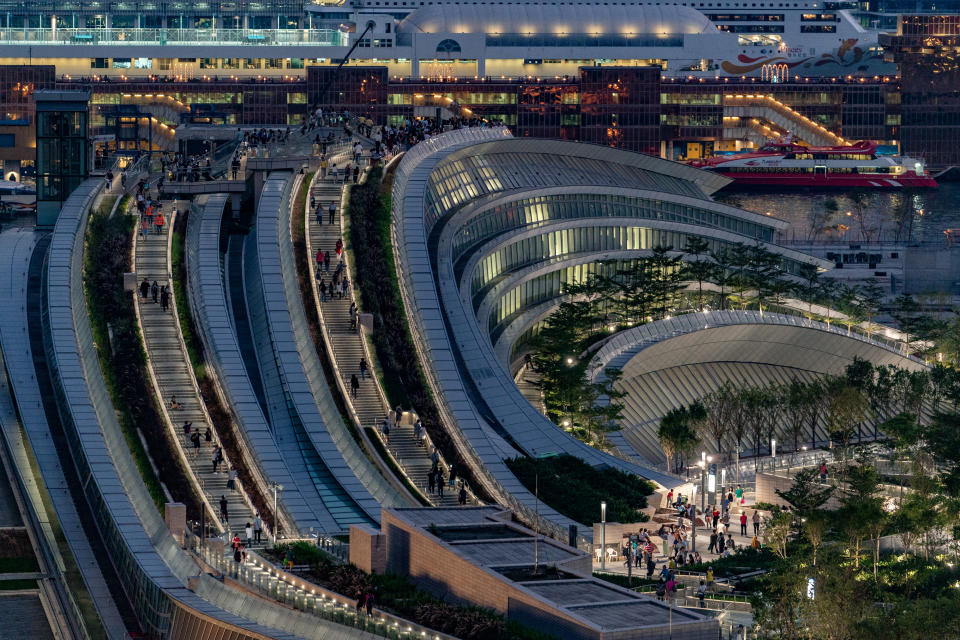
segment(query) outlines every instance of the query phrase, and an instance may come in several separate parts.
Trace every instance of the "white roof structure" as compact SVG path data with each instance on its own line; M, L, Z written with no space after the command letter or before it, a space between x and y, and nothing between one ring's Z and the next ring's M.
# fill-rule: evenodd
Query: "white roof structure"
M515 33L548 34L583 33L594 34L695 34L716 32L716 27L701 13L693 8L678 6L624 5L593 4L588 7L577 7L551 4L448 4L420 8L405 18L397 27L400 32L451 34L476 33Z

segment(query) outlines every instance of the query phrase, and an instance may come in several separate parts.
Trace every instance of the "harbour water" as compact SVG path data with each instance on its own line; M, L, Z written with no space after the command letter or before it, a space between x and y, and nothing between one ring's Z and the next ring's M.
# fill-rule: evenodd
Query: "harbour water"
M941 246L960 241L960 182L944 182L938 189L901 191L794 191L790 192L766 191L748 191L728 188L714 195L717 201L787 221L791 225L778 240L783 244L827 244L888 242L897 243L918 242Z

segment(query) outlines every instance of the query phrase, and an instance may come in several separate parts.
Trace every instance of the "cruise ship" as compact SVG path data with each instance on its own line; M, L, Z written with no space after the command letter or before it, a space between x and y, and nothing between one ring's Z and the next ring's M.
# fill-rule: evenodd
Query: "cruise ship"
M648 2L557 1L536 3L493 0L361 0L305 3L297 0L221 4L174 2L162 4L147 0L107 4L94 0L82 0L65 7L47 0L38 3L0 2L6 13L0 12L0 64L54 64L60 76L168 77L194 79L209 77L302 77L309 66L387 66L391 79L526 78L575 76L583 66L660 66L665 77L759 77L781 83L799 76L894 76L896 66L883 60L876 32L863 28L852 15L853 2L796 1Z
M736 185L749 186L892 189L905 188L932 188L938 185L925 168L922 160L909 157L878 155L874 143L864 141L852 145L828 147L816 147L787 142L770 143L753 152L690 161L690 165L729 177Z

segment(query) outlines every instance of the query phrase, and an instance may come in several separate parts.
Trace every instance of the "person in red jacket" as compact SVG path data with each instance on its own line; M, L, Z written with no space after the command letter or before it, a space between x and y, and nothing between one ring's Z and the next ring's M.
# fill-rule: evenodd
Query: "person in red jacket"
M741 535L746 536L747 534L747 523L748 519L745 512L741 512L740 517L740 530Z

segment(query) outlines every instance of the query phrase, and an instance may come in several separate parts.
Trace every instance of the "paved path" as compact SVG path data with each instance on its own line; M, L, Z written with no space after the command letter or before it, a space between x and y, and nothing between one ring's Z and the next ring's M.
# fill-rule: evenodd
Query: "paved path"
M356 396L349 399L363 427L372 427L378 434L384 418L388 415L390 408L369 363L371 358L366 357L361 333L350 327L349 307L355 292L351 282L348 293L341 298L328 292L326 302L320 303L320 312L334 356L334 363L346 389L350 389L351 375L361 376L359 365L361 359L366 359L369 368ZM319 285L320 277L329 288L339 261L335 249L336 242L343 237L341 209L342 182L317 177L310 193L323 209L322 224L317 224L315 209L306 211L311 269L316 271L317 265L315 257L317 250L330 253L329 271L325 267L313 280ZM428 474L432 465L429 452L415 442L413 425L407 424L395 425L392 421L388 444L391 453L415 486L436 506L452 506L457 504L457 491L448 489L443 497L428 492ZM342 153L331 160L342 167L351 159ZM333 201L337 208L332 225L329 218L328 207Z
M210 425L195 383L187 355L181 342L172 293L170 307L162 311L160 302L154 303L152 297L143 298L137 291L140 321L149 364L158 385L165 415L174 430L178 444L215 516L219 516L221 495L227 497L228 515L233 524L230 530L235 531L245 527L246 522L252 522L254 514L241 491L227 488L229 466L226 461L214 473L212 460L218 440L214 431L208 444L203 436ZM135 257L138 286L146 278L150 283L157 282L158 286L168 285L172 288L167 261L168 257L168 230L172 225L172 209L167 202L163 212L168 221L162 234L150 233L145 236L138 234ZM197 452L182 428L185 421L192 422L191 432L201 433L201 447ZM172 409L170 401L173 396L182 406L181 410ZM230 523L220 522L226 528Z

